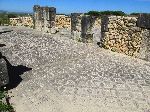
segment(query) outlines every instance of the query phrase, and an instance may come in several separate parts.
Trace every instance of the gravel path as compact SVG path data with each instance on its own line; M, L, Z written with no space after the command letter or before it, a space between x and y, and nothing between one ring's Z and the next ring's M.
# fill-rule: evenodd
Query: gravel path
M130 57L99 48L91 44L85 44L77 42L66 37L65 35L61 36L59 34L55 35L51 35L43 34L40 32L36 32L33 30L24 29L20 28L21 29L14 28L14 31L5 33L0 35L0 43L6 44L6 46L0 49L2 53L6 56L9 61L13 66L22 65L33 69L30 71L26 72L21 76L23 80L16 88L12 89L10 95L15 96L11 100L17 112L150 112L150 63L142 60Z

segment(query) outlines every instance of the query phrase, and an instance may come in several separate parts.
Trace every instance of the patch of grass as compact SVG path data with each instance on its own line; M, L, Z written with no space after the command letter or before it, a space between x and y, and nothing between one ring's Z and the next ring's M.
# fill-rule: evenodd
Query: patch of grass
M3 88L0 88L0 112L14 112L14 110L12 106L6 102L3 101L6 100L8 98L7 93Z
M13 107L10 105L8 105L2 102L0 102L0 112L13 112Z

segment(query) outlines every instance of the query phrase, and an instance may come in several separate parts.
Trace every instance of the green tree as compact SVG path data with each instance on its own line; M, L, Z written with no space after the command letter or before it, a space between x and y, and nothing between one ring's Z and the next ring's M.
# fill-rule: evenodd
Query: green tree
M107 15L111 15L122 16L126 16L126 15L124 12L120 11L88 11L90 12L84 14L89 15L98 16Z
M8 18L16 18L17 16L17 14L8 14Z

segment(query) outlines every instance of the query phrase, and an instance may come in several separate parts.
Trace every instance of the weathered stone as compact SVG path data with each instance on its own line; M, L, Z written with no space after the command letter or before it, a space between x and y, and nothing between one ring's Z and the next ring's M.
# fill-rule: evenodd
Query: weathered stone
M143 28L150 29L150 14L140 14L137 22L137 26Z
M81 39L81 33L82 29L81 26L81 22L83 14L81 13L72 13L71 16L71 27L72 39L78 40Z
M139 27L133 27L130 29L136 32L140 32L141 30L141 28Z
M23 26L31 28L35 27L34 26L34 24L32 16L23 16L23 17L9 18L10 22L10 25L13 26Z
M83 42L84 42L88 41L89 37L90 39L94 38L91 36L93 35L89 33L93 33L91 31L92 27L92 25L91 21L92 23L91 18L90 16L83 16L81 21L82 31L82 38Z
M55 28L51 28L51 34L56 34L58 30Z
M40 30L38 31L42 31L48 33L52 32L51 31L51 28L55 28L55 20L56 12L56 8L52 7L41 7L37 5L36 4L33 8L34 12L35 25L35 29Z
M142 31L142 42L140 46L139 55L138 57L145 60L150 61L150 43L149 45L150 41L150 31L146 29Z
M128 27L131 27L135 25L133 23L129 23L125 25Z
M67 29L71 29L71 17L66 15L56 15L56 26L58 29L62 29L66 28Z
M4 86L9 83L9 79L7 67L6 63L4 59L0 59L0 87L3 86Z
M103 42L105 46L104 47L108 46L106 47L109 49L117 52L121 52L127 55L132 56L138 56L138 55L139 49L138 51L140 44L141 46L142 39L141 41L142 35L142 30L141 28L136 26L137 18L135 17L126 17L114 16L110 16L102 19L102 26Z
M102 25L101 30L103 32L107 32L108 30L108 24L109 20L108 16L103 16L102 19L102 23L101 27Z

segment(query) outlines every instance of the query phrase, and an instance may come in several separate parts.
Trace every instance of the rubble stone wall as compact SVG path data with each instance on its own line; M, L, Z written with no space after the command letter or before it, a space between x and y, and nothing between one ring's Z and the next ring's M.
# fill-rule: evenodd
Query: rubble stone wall
M65 28L66 29L71 29L71 17L64 15L56 15L56 21L55 19L56 24L56 28L61 29Z
M41 30L39 31L49 32L51 33L56 31L57 32L62 32L62 34L66 34L66 33L70 32L70 30L65 31L64 29L71 29L71 36L70 37L75 40L87 43L95 43L104 48L120 53L127 54L125 55L141 58L146 60L150 60L150 15L146 14L141 14L138 16L104 16L100 17L100 16L85 15L81 13L73 13L71 14L71 18L64 15L57 15L56 17L56 9L52 7L46 7L34 6L35 22L35 28ZM57 30L57 28L63 30ZM54 29L56 30L51 30Z
M148 42L147 44L149 37L149 30L144 28L138 27L137 25L138 17L133 17L115 16L109 16L106 18L105 16L103 19L102 29L102 33L103 37L102 42L104 48L109 49L116 52L123 53L130 56L137 57L145 59L148 58Z
M13 26L24 26L28 27L33 28L34 26L33 18L29 16L30 17L26 16L28 17L22 17L12 18L8 19L10 20L10 25Z

